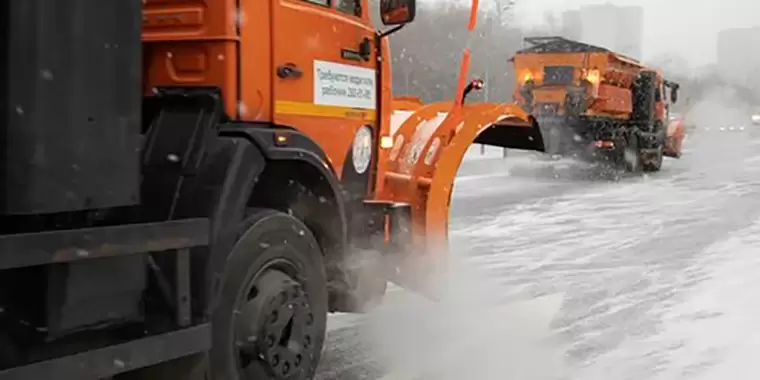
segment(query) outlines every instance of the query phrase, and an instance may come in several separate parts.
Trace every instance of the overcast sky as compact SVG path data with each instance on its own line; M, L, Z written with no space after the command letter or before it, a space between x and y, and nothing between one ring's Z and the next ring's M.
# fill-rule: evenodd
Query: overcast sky
M645 20L643 53L646 60L659 55L674 52L688 60L692 67L715 62L716 35L719 30L735 27L747 27L760 25L760 0L585 0L513 0L517 3L516 12L516 20L522 23L540 23L543 19L544 12L548 10L560 11L577 8L581 5L607 3L618 5L639 5L644 7ZM760 45L748 48L748 54L760 54ZM495 1L493 0L481 0L481 3Z

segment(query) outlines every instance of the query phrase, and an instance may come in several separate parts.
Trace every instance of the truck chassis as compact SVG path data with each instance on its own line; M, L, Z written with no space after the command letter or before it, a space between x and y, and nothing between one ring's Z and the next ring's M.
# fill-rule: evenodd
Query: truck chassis
M0 279L6 285L0 301L0 346L0 379L108 379L120 374L141 379L159 372L158 378L193 378L191 374L208 369L215 378L229 378L233 366L224 365L224 358L244 355L243 349L261 352L269 367L254 366L258 377L297 372L313 373L320 358L310 347L321 347L328 308L346 308L340 291L331 292L328 306L328 279L339 284L345 273L336 273L325 263L342 260L335 252L343 252L347 237L345 209L339 186L318 146L295 129L264 124L228 122L221 119L221 98L217 89L158 89L159 115L143 137L142 201L138 206L102 210L102 215L82 218L78 212L55 215L6 216L22 230L0 235ZM287 357L282 345L268 343L287 334L304 347L304 356ZM316 216L289 216L305 203L332 209ZM266 337L235 349L241 335ZM6 286L11 283L28 290L28 302ZM304 188L290 186L307 180L308 199L298 198ZM194 357L208 359L212 366L187 364ZM288 320L272 321L260 316L279 313ZM235 335L220 334L235 325ZM239 269L259 268L255 275ZM250 298L236 296L247 288ZM318 242L313 230L319 230L322 240Z
M174 316L179 329L135 340L0 371L0 379L64 379L107 378L117 374L206 351L211 347L211 324L192 322L190 288L190 249L209 244L209 220L204 218L173 221L23 234L0 237L0 271L43 265L78 262L88 260L112 258L149 252L168 251L165 255L174 256L177 274L174 285L176 310Z

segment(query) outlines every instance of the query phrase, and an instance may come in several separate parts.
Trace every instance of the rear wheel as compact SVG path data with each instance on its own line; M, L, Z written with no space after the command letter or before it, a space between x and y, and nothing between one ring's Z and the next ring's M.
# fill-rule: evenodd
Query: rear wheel
M646 172L659 172L662 166L664 157L664 148L666 141L666 133L665 128L661 122L655 122L655 136L654 141L649 141L646 145L652 147L643 151L647 152L642 156L647 158L643 162L643 170Z
M327 310L326 279L321 250L314 236L301 221L284 213L268 210L256 210L247 219L242 228L242 234L228 260L219 301L213 316L213 346L210 356L210 380L313 379L320 358L325 335Z
M653 153L651 158L643 164L643 170L646 172L657 172L661 169L663 161L663 147L660 143L657 148L654 148L655 152Z

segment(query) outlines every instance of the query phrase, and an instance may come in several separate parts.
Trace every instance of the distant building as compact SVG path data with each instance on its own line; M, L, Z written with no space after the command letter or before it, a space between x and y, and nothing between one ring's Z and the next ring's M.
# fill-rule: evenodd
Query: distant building
M618 18L617 19L618 23L616 27L617 40L615 50L637 59L643 59L643 51L642 53L643 43L644 14L643 7L635 6L620 6L617 11Z
M563 12L562 17L562 36L569 39L576 40L581 40L582 36L582 29L581 14L579 10L571 10Z
M576 10L565 11L562 15L562 28L564 37L603 47L640 60L642 56L643 34L643 8L636 6L617 6L610 4L584 6Z
M751 28L741 28L724 30L718 33L717 48L717 66L722 77L731 82L751 85L754 88L760 88L760 55L750 53L756 50L760 43L760 27L755 27Z

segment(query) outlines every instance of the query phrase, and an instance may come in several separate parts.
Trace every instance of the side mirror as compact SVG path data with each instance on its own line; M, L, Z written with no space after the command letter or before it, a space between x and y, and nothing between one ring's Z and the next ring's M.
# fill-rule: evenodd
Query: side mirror
M676 88L672 88L671 90L670 97L671 103L675 104L677 102L678 98L678 89Z
M476 78L478 79L474 79L467 85L473 88L471 89L478 90L483 89L485 85L484 81L482 79Z
M398 25L402 25L410 22L414 20L416 13L416 0L380 0L380 12L383 23L387 26Z
M468 94L474 90L480 90L484 88L485 84L483 80L481 79L473 79L466 87L464 90L462 100L464 102Z

